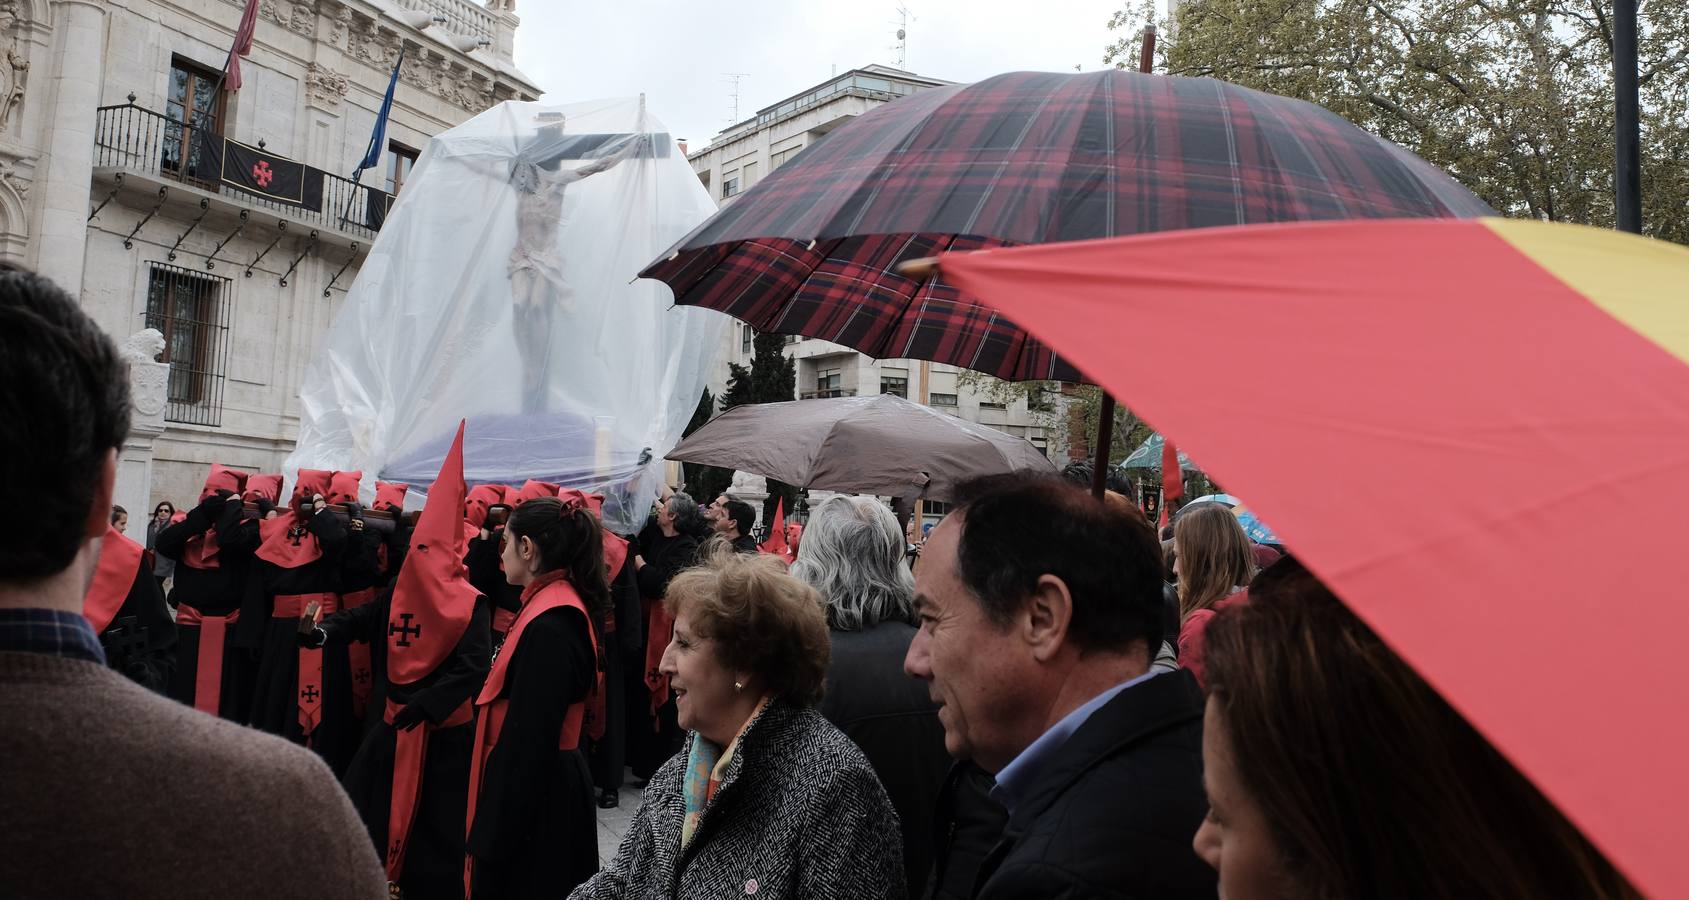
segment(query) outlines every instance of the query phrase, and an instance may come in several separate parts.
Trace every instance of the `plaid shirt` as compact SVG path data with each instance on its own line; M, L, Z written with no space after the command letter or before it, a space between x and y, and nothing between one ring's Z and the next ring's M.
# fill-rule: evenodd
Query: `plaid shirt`
M106 664L106 658L97 636L83 615L49 609L26 608L22 609L0 609L0 652L36 652Z

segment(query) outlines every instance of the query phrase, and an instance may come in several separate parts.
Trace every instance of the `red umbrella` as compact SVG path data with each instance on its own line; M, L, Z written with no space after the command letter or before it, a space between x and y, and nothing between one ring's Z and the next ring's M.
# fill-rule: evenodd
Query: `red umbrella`
M1681 646L1689 612L1676 572L1689 517L1689 248L1579 226L1488 220L1287 225L1211 230L945 256L945 277L1023 323L1182 444L1228 487L1246 495L1294 551L1585 832L1636 885L1653 896L1689 896L1689 854L1682 853L1680 810L1689 799L1689 722L1682 697L1689 680L1689 657ZM1143 341L1121 354L1122 329L1169 330L1200 321L1200 343ZM1273 385L1270 404L1244 387L1262 380Z

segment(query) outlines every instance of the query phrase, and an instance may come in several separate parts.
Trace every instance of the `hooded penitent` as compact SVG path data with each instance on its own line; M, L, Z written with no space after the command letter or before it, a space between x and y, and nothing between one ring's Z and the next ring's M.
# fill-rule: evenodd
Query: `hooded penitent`
M256 502L261 499L273 504L280 502L282 482L282 476L273 474L255 474L247 477L242 499L248 502Z
M357 503L359 499L359 488L362 475L362 471L352 471L348 472L333 472L328 490L323 492L326 500L329 504L350 503Z
M435 672L456 649L471 623L479 593L469 582L463 560L467 546L461 514L468 494L463 479L463 426L462 422L429 493L392 593L387 629L387 677L395 687L412 683ZM396 881L402 868L406 843L417 809L428 729L413 728L397 732L388 831L389 843L387 865L389 879ZM443 725L468 724L472 707L468 699ZM384 719L391 725L401 708L389 699Z
M301 510L309 506L311 498L320 494L327 498L334 473L322 470L302 470L298 473L292 497L291 509L280 515L260 522L261 544L256 553L258 558L284 568L292 569L315 561L322 556L322 549L316 537L306 526L310 514Z
M217 538L214 530L208 529L202 534L192 536L186 542L181 562L189 567L199 569L213 569L219 567ZM240 494L247 483L247 475L222 465L213 463L198 499L202 503L221 492Z
M403 510L404 501L409 485L405 483L396 483L377 481L376 493L372 508L397 513Z

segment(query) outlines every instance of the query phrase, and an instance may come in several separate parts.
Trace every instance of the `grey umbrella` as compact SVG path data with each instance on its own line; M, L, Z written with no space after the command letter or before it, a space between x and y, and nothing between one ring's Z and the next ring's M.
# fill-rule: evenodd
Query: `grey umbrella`
M806 488L909 498L948 499L957 483L969 477L1027 469L1052 473L1054 465L1028 441L930 409L894 395L779 402L735 407L699 429L667 454L667 459L738 469Z

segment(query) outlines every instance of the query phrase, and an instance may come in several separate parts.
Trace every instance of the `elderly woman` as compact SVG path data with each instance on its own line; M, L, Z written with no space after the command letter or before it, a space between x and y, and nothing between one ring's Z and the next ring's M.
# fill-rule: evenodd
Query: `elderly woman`
M1303 898L1568 898L1602 900L1641 896L1528 780L1312 575L1291 559L1264 571L1250 587L1249 599L1218 612L1207 632L1208 697L1203 735L1204 779L1211 811L1194 838L1195 850L1220 873L1220 895L1235 900L1299 900Z
M817 589L825 601L833 653L820 712L862 748L888 794L901 822L906 883L912 896L922 893L932 863L934 807L951 761L945 747L943 729L925 683L905 676L902 663L914 638L914 578L904 561L905 545L894 514L884 504L867 497L834 497L822 503L813 513L791 574Z
M659 663L677 699L680 724L691 732L684 748L653 776L613 862L569 896L578 900L755 897L759 900L905 897L895 813L862 752L813 708L822 688L830 649L821 601L813 589L786 573L784 564L770 555L717 553L704 566L681 573L669 584L664 603L674 615L673 638Z

